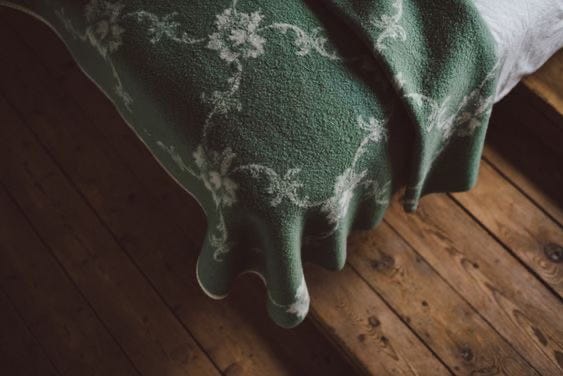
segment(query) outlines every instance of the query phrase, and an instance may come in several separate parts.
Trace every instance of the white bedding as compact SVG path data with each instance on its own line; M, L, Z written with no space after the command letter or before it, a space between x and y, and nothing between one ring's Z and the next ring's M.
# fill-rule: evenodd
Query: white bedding
M498 55L500 59L501 68L496 100L500 100L526 75L536 71L546 60L563 47L563 0L474 0L479 11L488 25L497 44Z

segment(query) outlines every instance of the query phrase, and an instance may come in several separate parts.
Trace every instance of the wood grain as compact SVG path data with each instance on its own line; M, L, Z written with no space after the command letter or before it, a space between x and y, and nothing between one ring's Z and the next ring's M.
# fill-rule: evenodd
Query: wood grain
M330 272L315 266L309 266L306 270L307 281L313 300L311 311L323 328L341 348L353 357L366 374L381 375L415 375L424 372L434 375L444 375L450 373L389 308L349 266L337 273Z
M45 350L28 329L26 325L8 299L7 295L0 288L0 369L3 372L13 376L37 376L41 375L50 376L61 375L51 361L46 355ZM3 207L1 201L6 199L2 188L0 188L0 208Z
M11 120L0 129L0 144L7 154L3 160L11 163L0 162L2 169L2 178L7 188L26 212L46 243L53 249L59 261L92 304L138 368L148 375L159 375L163 367L179 374L188 374L196 371L202 374L216 374L216 369L189 334L163 305L159 297L141 273L137 270L81 197L65 180L48 156L36 142L23 123ZM4 105L0 112L5 113L9 109Z
M524 375L537 373L485 320L414 251L386 223L382 223L376 230L357 233L350 238L349 262L369 284L408 324L411 328L453 372L461 374L496 374L500 373ZM557 367L549 367L540 371L548 373L554 371Z
M411 215L405 213L397 202L392 205L385 218L388 223L453 287L523 356L538 370L550 369L563 370L563 326L558 318L563 308L561 301L550 291L519 262L463 211L452 199L442 194L433 194L425 197L416 213Z
M61 373L78 375L85 374L108 375L139 375L126 355L98 319L96 314L73 285L57 262L35 234L20 211L7 195L3 188L0 188L0 208L3 218L0 228L0 285L21 314L25 322L44 349L52 362ZM25 361L32 362L31 356Z
M563 266L561 262L563 247L563 228L548 217L513 186L500 176L487 162L482 162L477 185L469 192L459 193L452 195L456 200L506 246L510 249L561 297L563 296ZM557 249L562 249L558 254Z

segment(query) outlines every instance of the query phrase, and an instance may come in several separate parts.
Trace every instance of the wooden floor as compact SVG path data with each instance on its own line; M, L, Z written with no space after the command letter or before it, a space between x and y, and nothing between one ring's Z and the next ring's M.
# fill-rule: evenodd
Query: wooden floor
M225 301L213 301L202 294L194 277L195 262L206 225L199 206L166 175L116 113L105 97L85 78L56 37L45 26L13 11L0 10L0 375L209 375L349 375L357 373L380 375L497 375L561 375L563 371L563 186L562 117L545 111L522 86L495 108L477 187L468 193L428 196L415 215L406 215L396 202L376 229L350 236L348 265L341 273L329 272L310 266L305 272L312 299L310 317L295 330L278 329L266 315L264 289L258 279L250 276L239 279L231 295Z

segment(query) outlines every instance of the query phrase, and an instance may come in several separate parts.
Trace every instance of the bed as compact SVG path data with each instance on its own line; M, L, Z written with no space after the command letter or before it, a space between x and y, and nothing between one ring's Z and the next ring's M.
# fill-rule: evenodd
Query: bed
M458 0L445 3L417 0L393 0L371 1L345 0L268 2L264 0L195 1L180 5L171 0L155 2L108 0L37 0L0 2L29 13L50 25L66 44L81 68L114 103L118 111L171 177L199 202L207 217L208 229L195 272L202 288L211 298L223 298L238 275L248 272L260 275L268 289L267 307L274 322L289 328L301 322L308 312L309 298L302 264L309 261L335 271L343 268L346 258L346 238L351 230L375 227L396 192L401 191L405 210L413 211L424 194L467 190L474 186L491 108L525 75L533 71L563 45L563 2L548 0Z
M546 62L552 55L563 47L563 2L547 0L497 0L493 1L481 0L475 0L475 4L480 14L487 25L495 41L501 67L499 74L496 102L501 99L524 77L534 72Z

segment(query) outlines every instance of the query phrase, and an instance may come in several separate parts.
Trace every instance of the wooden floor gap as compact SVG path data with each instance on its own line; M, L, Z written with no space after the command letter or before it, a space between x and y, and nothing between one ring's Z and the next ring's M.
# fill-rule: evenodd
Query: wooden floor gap
M441 273L437 270L428 262L428 265L439 277L442 280L479 316L499 337L503 339L510 348L516 353L533 369L539 374L542 374L536 369L531 365L528 359L519 351L515 347L505 336L496 329L495 325L491 322L484 316L481 313L478 309L445 278L443 277ZM384 219L385 223L389 225L393 232L407 244L420 258L425 259L414 246L410 243L408 239L403 236L393 225Z
M43 238L29 218L23 209L12 195L5 185L3 181L0 181L0 187L11 201L18 209L30 228L40 241L43 246L47 249L50 255L67 278L84 301L87 306L91 309L97 319L127 359L134 370L141 376L142 374L127 353L105 322L101 318L96 310L70 275L67 270L55 254L50 246L45 242Z
M164 305L168 308L176 320L193 339L202 352L203 352L220 374L221 369L209 355L199 341L194 337L192 333L185 325L174 310L166 302L159 291L145 273L139 266L130 254L122 246L112 230L100 216L96 209L91 204L67 173L34 131L27 123L26 119L21 114L18 110L2 92L0 94L8 104L19 117L21 121L29 130L43 150L49 157L53 163L64 177L69 185L74 189L102 225L108 232L112 238L118 245L120 249L139 272ZM83 295L81 290L80 290L59 260L48 245L42 238L39 233L32 224L26 214L22 212L30 225L46 247L50 250L51 254L56 260L60 267L64 270L68 278L72 280L74 285L80 292ZM104 322L105 327L116 342L116 339ZM15 202L15 198L4 188L13 202ZM118 345L123 349L118 341ZM88 301L91 308L95 311ZM21 207L16 203L21 210ZM138 372L140 371L135 367Z
M411 326L397 310L378 292L374 289L366 278L351 264L347 262L347 266L351 268L369 288L372 292L378 296L384 303L399 319L413 334L431 353L451 374L454 374L452 368L437 354L434 349L429 346L419 334L416 330L411 327Z
M448 193L449 198L459 207L474 221L491 237L499 244L520 264L532 275L549 291L558 299L561 300L562 298L549 284L545 282L543 278L533 269L525 262L506 244L499 237L480 221L476 218L472 212L463 205L450 193Z
M513 187L524 196L539 209L542 213L556 224L563 230L563 223L560 222L550 213L532 197L524 190L519 186L507 175L500 169L496 163L485 156L482 157L482 162L486 163L492 167L497 173Z
M54 370L59 376L63 376L63 375L51 358L47 353L43 344L38 339L35 334L28 325L15 305L14 305L9 296L0 284L0 295L1 293L12 309L14 311L29 334L35 341L39 347L42 353L48 361ZM9 194L7 190L2 181L0 181L0 189L3 190L10 199L13 202L17 205L13 199ZM22 209L18 207L21 210Z

